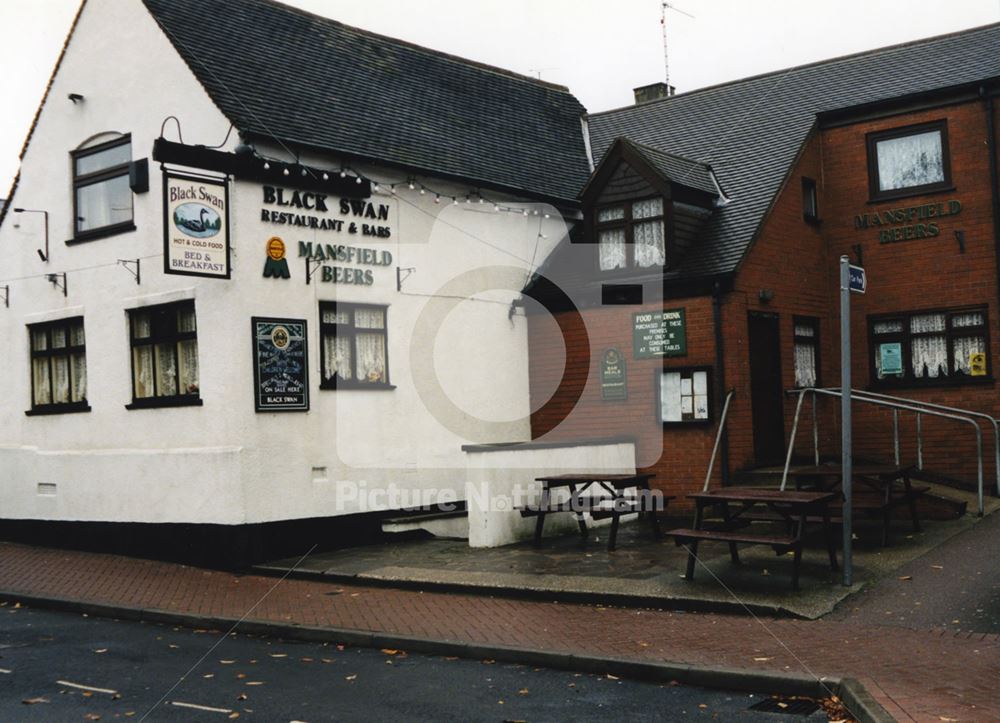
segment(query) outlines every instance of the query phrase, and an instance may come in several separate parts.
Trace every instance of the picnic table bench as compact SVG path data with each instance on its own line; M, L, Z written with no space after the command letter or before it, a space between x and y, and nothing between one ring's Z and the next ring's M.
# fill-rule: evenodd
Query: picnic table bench
M530 505L519 509L522 517L537 517L534 536L535 547L541 547L542 534L546 515L558 512L571 512L575 514L582 538L589 536L584 513L589 513L593 519L612 518L608 546L609 551L615 551L620 518L623 514L638 513L648 515L655 538L662 537L656 514L674 497L651 493L649 482L655 475L646 473L604 474L600 473L570 473L535 478L543 484L540 502L536 505ZM569 490L569 498L554 502L552 492L561 489ZM636 496L629 496L625 493L630 489L636 489ZM662 500L662 505L655 504L654 500Z
M703 540L728 543L732 563L740 564L737 544L769 545L779 555L792 551L794 556L791 586L797 591L804 534L809 517L817 516L822 520L831 569L837 571L836 547L831 531L829 503L837 497L837 493L826 491L783 491L775 489L743 488L736 487L720 489L688 495L697 504L693 528L669 530L666 534L673 537L678 546L686 546L688 557L685 579L693 580L699 542ZM781 520L787 523L786 534L761 533L753 531L753 522L746 517L750 511L764 505ZM722 523L710 526L706 522L705 510L720 507L722 514Z
M908 506L914 532L921 532L921 527L916 502L923 495L930 491L930 487L912 485L911 475L915 468L911 466L861 464L853 467L852 508L881 519L881 546L888 545L890 538L890 526L893 510L903 505ZM797 489L818 489L842 492L841 488L843 472L840 465L819 465L791 469L789 475L793 477ZM842 520L842 513L834 508L831 512L831 519L838 522Z

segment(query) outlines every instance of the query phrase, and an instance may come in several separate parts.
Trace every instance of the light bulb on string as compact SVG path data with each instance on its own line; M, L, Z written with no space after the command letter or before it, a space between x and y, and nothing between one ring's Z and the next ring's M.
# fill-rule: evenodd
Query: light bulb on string
M270 170L270 164L267 162L265 162L263 166L264 169L266 170Z

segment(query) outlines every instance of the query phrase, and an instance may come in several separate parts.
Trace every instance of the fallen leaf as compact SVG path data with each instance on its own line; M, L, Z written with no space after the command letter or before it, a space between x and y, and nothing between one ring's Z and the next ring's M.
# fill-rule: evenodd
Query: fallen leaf
M288 654L282 653L273 653L269 655L271 656L269 657L276 658L286 658Z
M486 659L481 661L483 665L484 664L489 665L495 664L495 660L491 659Z
M347 676L346 675L345 680L350 681L354 681L357 677L356 673L351 675Z
M934 564L934 565L929 566L933 569L941 570L944 569L942 565L938 565Z
M300 658L301 663L302 662L309 663L314 662L314 659L310 657L304 657Z
M386 648L381 650L382 653L388 655L396 655L400 652L398 651L399 650Z
M237 661L235 660L219 660L220 664L226 665L230 665L235 663Z
M31 705L43 703L47 703L50 701L46 698L42 697L37 697L33 698L23 699L22 703L26 705Z
M908 581L912 580L912 576L910 575L903 575L905 576L900 576L898 579L902 581Z
M237 679L244 679L246 678L246 674L244 673L239 673L236 675Z
M266 684L262 681L249 681L245 683L245 685L250 686L260 686Z
M240 713L235 711L231 713L230 713L228 717L230 719L235 719L239 717L240 717Z
M168 647L172 649L178 649L179 647L178 645L174 644L168 644Z
M774 659L772 655L771 657L755 657L752 659L756 662L766 662L770 661Z
M84 715L85 720L97 721L101 719L101 715L94 713L88 713Z
M607 674L606 677L611 680L619 680L619 677L615 676L611 674Z
M97 649L93 651L94 653L101 654L106 653L108 649L107 648L103 648L101 649Z
M209 673L204 675L203 674L203 678L208 679L215 677L213 673Z
M123 715L126 717L132 717L135 715L135 711L126 711Z
M762 575L765 576L769 576L770 574L769 572L766 568L762 570Z
M243 701L248 699L248 697L245 693L241 693L237 698L238 701Z
M86 691L82 693L83 698L84 697L89 698L93 696L93 692L89 691Z
M346 647L342 644L337 644L336 647L338 651L343 651L345 648Z
M708 707L707 704L700 704L697 706L701 709L705 709Z
M518 691L519 695L523 696L527 696L529 693L529 689L525 688L523 688Z
M321 661L326 664L329 664L334 662L334 660L333 659L325 658L321 658Z
M111 696L112 700L118 700L122 698L122 695L119 693L115 693L115 694Z
M780 708L784 709L788 707L788 704L783 702L778 702L777 704L779 708Z

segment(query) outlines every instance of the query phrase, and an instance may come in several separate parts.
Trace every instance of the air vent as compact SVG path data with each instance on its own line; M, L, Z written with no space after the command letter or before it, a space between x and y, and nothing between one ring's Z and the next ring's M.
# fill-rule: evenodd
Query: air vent
M799 698L791 699L769 698L753 705L748 709L753 711L802 716L808 716L820 709L819 703L813 700Z

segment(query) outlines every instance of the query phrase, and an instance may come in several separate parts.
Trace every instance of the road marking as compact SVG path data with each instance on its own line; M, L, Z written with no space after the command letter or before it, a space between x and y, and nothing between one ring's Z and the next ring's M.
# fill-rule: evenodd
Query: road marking
M102 688L85 685L63 680L57 680L56 683L67 687L111 695L115 695L119 692L115 690Z
M179 707L204 711L228 714L234 712L230 709L212 707L178 701L170 701L170 704Z

